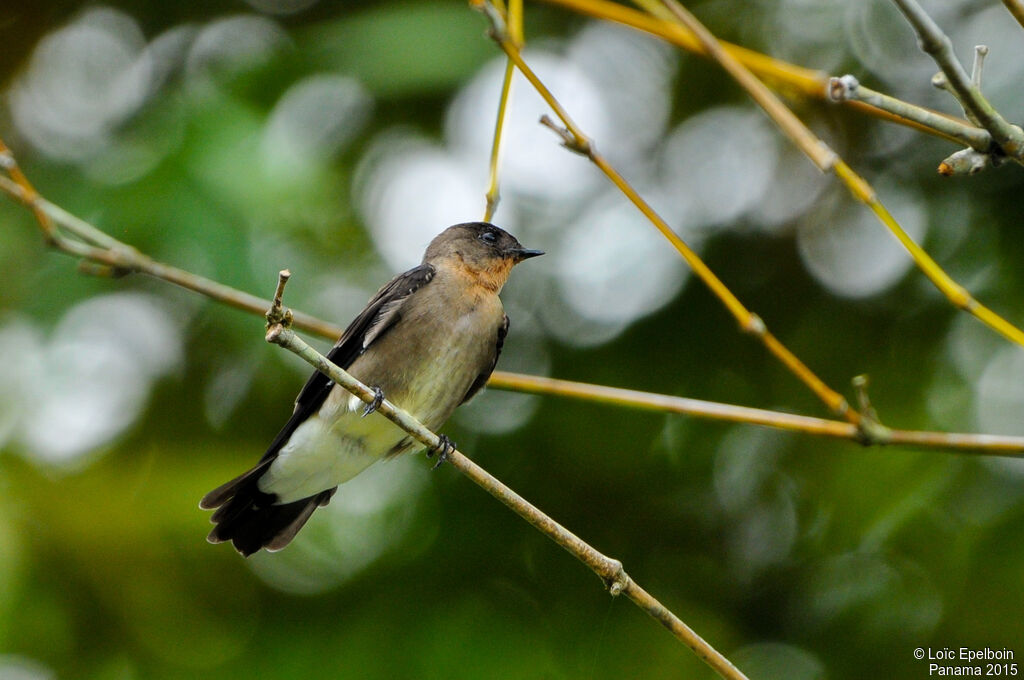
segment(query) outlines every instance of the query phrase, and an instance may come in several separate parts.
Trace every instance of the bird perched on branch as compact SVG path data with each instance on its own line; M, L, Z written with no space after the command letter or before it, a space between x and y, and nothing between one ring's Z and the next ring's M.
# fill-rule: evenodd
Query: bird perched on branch
M385 396L434 431L443 424L457 406L471 398L486 382L495 366L510 324L498 295L515 264L544 253L523 248L513 236L489 223L477 222L451 226L431 241L421 265L397 276L380 289L346 330L326 357L375 390L376 400L368 405L318 371L312 375L297 397L293 414L254 468L204 495L199 507L216 510L210 520L216 525L207 538L212 543L231 541L245 557L262 549L278 551L290 542L316 509L327 504L339 486L375 462L416 448L416 440L375 411ZM444 436L442 447L452 445Z

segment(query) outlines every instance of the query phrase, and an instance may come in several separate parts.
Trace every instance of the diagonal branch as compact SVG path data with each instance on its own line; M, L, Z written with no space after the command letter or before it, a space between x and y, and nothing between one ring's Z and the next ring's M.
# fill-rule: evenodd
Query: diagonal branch
M926 251L907 234L880 200L872 187L819 139L748 69L724 49L715 36L691 13L674 0L636 0L658 15L666 14L673 17L696 35L705 49L751 96L804 154L823 172L831 171L843 182L855 198L867 206L905 248L917 265L939 291L956 307L966 311L1011 342L1024 346L1024 332L974 298L965 288L951 278Z
M649 14L606 0L541 0L546 3L560 6L580 14L620 24L651 34L690 52L704 56L710 56L694 33L679 23ZM824 72L795 65L735 44L721 41L723 48L754 73L761 80L782 94L793 94L819 100L826 98L829 86L829 76ZM923 112L920 116L907 116L874 102L849 99L844 104L860 112L955 142L964 134L964 128L975 131L966 134L988 133L964 120L920 107L913 107ZM1021 0L1003 0L1020 4ZM899 102L908 107L915 106L905 102Z
M1022 27L1024 27L1024 2L1021 0L1002 0L1004 5Z
M860 414L851 407L843 396L831 388L769 331L762 319L750 311L653 209L621 174L596 150L591 142L537 75L524 60L516 43L511 39L504 20L493 6L486 2L479 6L491 23L491 36L551 108L565 126L565 130L558 128L546 115L540 120L562 137L564 146L586 157L600 169L645 216L667 240L738 322L741 330L757 337L771 354L781 362L801 381L834 413L855 424L860 424Z
M460 452L452 448L444 454L452 466L570 553L600 577L613 596L624 595L660 623L711 667L723 678L738 680L747 678L728 659L716 650L666 607L629 577L620 561L606 556L545 514ZM268 328L266 340L291 351L368 404L373 403L376 396L373 390L363 384L308 345L282 323L274 323ZM432 451L437 451L443 446L442 439L404 410L384 399L376 410ZM282 271L274 304L267 317L281 318L280 293L287 276Z
M87 262L108 268L107 273L117 276L132 273L141 273L179 286L241 310L261 314L266 310L267 300L190 272L156 261L132 247L111 237L93 226L43 198L33 190L27 191L24 187L8 178L0 175L0 190L32 209L37 218L41 215L51 227L49 233L42 227L50 245ZM301 312L295 312L295 326L331 339L336 339L344 332L342 328Z
M1007 156L1020 160L1024 158L1024 130L1007 122L983 95L980 90L980 85L969 75L954 53L951 40L925 11L916 0L893 0L917 34L921 49L932 57L945 76L950 87L968 114L972 115L982 127L989 131L996 142Z
M508 60L505 68L492 139L492 146L489 162L489 178L488 187L485 193L486 205L483 219L486 223L491 221L500 202L499 161L505 122L507 115L507 106L510 99L515 68L512 61ZM506 13L513 39L520 45L523 41L523 0L510 0L509 7Z

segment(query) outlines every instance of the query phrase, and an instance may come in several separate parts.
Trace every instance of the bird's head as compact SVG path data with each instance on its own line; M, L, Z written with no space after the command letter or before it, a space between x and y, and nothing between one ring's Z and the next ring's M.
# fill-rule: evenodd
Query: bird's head
M499 291L513 266L523 260L544 254L543 251L526 249L511 234L492 224L483 221L453 225L433 239L426 251L423 262L436 265L445 265L457 268L467 275L479 278L481 285Z

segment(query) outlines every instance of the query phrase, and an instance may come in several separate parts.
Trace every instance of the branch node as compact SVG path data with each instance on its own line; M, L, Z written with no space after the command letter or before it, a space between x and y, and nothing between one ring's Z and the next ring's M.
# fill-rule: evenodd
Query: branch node
M473 9L477 10L483 13L488 20L490 25L487 32L488 36L493 40L499 43L511 40L505 20L498 9L488 0L470 0Z
M9 172L18 166L12 152L8 149L3 149L0 153L0 168L7 172Z
M857 425L858 431L858 437L862 445L866 446L881 445L889 443L893 437L890 429L881 424L876 411L871 404L868 392L869 380L868 375L856 375L852 380L852 384L856 393L861 411L861 419Z
M268 329L265 336L265 340L269 343L281 345L282 341L281 337L285 329L281 324L272 324Z
M768 331L765 323L757 314L751 313L741 328L742 331L757 336L762 336Z
M484 221L489 222L491 221L496 211L501 199L500 192L495 184L494 191L489 191L486 195L486 200Z
M930 81L933 87L946 91L959 105L964 114L974 125L981 126L977 118L973 113L971 109L964 101L945 73L941 71L932 76Z
M984 153L968 147L952 154L942 161L938 168L939 174L945 176L974 175L984 170L990 166L994 167L1000 164L1002 157L989 153Z
M940 71L934 74L930 80L931 85L937 89L944 90L959 101L958 96L952 87L945 73Z
M856 99L856 91L859 86L859 82L855 76L849 74L839 77L833 77L829 79L826 93L829 100L836 102L842 102Z
M610 558L606 558L606 564L601 577L605 584L611 596L616 597L620 595L628 588L631 583L631 579L625 571L621 561Z
M291 275L290 270L284 269L279 272L279 276L272 304L266 314L267 328L268 328L267 339L268 342L274 342L279 332L275 333L273 339L271 335L277 329L289 328L293 319L293 314L291 310L283 306L282 299L285 287Z
M593 146L589 139L585 137L575 135L568 129L555 123L548 115L545 114L540 117L539 122L553 131L561 138L563 146L573 152L588 158L593 158Z
M820 150L820 160L814 163L822 173L833 171L841 159L837 153L823 140L818 139L817 144Z
M982 44L974 47L975 53L974 61L972 66L971 81L974 86L980 90L982 79L982 74L985 58L989 52L989 48Z
M83 274L104 278L109 278L114 279L121 278L130 274L131 270L127 268L96 263L88 260L79 260L77 267L79 272Z

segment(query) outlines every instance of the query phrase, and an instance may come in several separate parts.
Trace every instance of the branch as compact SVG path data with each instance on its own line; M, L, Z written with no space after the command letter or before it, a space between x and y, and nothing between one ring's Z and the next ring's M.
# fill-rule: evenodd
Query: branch
M491 221L500 201L499 178L499 160L505 120L507 115L507 105L510 98L514 72L514 64L508 59L505 68L493 135L491 152L489 162L489 179L488 188L485 194L486 204L483 220L487 223ZM522 23L523 13L522 0L511 0L507 15L513 37L520 45L523 41L523 28Z
M917 34L921 49L933 59L942 71L948 84L967 114L987 130L1006 155L1017 160L1024 160L1024 130L1006 121L982 94L980 88L980 68L975 71L979 77L971 78L953 52L951 40L915 0L893 0Z
M648 411L693 416L727 422L750 424L856 442L866 446L883 445L902 445L932 448L961 453L973 453L1010 457L1024 457L1024 437L891 429L877 423L874 429L845 422L709 401L539 376L522 375L496 371L488 384L489 388L527 393L557 396Z
M546 3L560 6L581 14L627 26L653 35L692 53L706 57L710 56L692 31L676 22L660 18L605 0L541 0ZM825 99L829 80L827 73L792 64L735 44L721 41L723 48L767 84L778 91L819 100ZM844 104L860 112L956 142L956 138L948 136L944 127L934 127L925 122L902 116L880 107L857 100L848 100ZM967 123L928 109L920 109L932 115L958 122L963 125ZM1004 2L1018 2L1021 0L1004 0ZM475 4L483 0L473 0Z
M889 112L898 117L937 131L947 138L985 153L989 152L993 145L992 137L986 130L969 124L964 121L909 103L865 87L852 74L839 77L830 78L828 84L828 95L831 100L837 102L859 101Z
M829 97L834 101L861 101L889 111L895 115L927 125L944 132L949 139L959 142L967 147L950 155L939 164L938 173L945 176L975 174L991 166L997 166L1004 157L987 130L967 124L954 118L945 116L875 91L861 85L853 74L829 79ZM947 84L944 77L939 85Z
M722 48L769 86L779 92L840 102L860 112L973 148L977 154L954 153L940 164L939 171L942 175L973 174L990 165L995 166L1004 155L987 130L962 119L909 103L888 95L861 87L858 95L835 91L836 81L854 77L830 78L824 72L801 67L731 43L720 41ZM542 0L548 3L564 7L581 14L627 26L651 34L690 52L707 57L711 56L693 31L679 23L645 13L605 0ZM1022 0L1003 0L1011 10L1024 12ZM472 4L479 5L483 0L471 0ZM978 154L987 154L988 158L980 159Z
M833 172L846 186L855 198L866 205L906 249L917 265L933 284L956 307L966 311L1011 342L1024 346L1024 332L979 302L962 286L951 278L920 245L907 234L879 199L873 188L808 129L765 85L734 57L725 50L715 37L695 16L674 0L636 0L653 12L667 13L695 34L704 48L748 93L783 131L820 170Z
M523 59L518 46L509 34L506 24L496 9L485 1L480 7L491 22L491 36L556 114L565 127L561 129L546 116L541 117L541 122L556 132L563 139L563 145L593 162L645 216L668 241L688 264L696 276L702 280L738 322L741 330L757 337L771 354L777 358L833 412L855 424L860 420L859 414L849 406L845 398L826 384L768 330L761 318L749 311L731 291L653 209L618 171L601 155L555 97Z
M85 261L106 268L97 272L117 276L133 273L141 273L179 286L244 311L263 314L267 307L267 301L261 298L187 271L154 260L133 247L113 238L86 222L41 197L34 189L29 190L8 178L0 175L0 190L32 209L35 213L49 245ZM332 340L339 338L344 329L305 313L295 312L294 325Z
M1021 25L1024 26L1024 2L1021 0L1002 0L1006 8Z
M724 678L739 680L746 677L726 658L705 641L674 614L629 577L620 561L604 555L538 509L456 449L449 448L445 458L452 466L570 553L598 575L613 596L624 595L660 623ZM368 404L376 400L374 391L331 362L303 341L282 322L271 323L266 335L267 341L281 346L295 353L318 370ZM384 399L377 408L379 412L433 452L444 446L442 439L405 411ZM267 314L269 319L282 318L280 295L290 273L281 272L273 306Z

